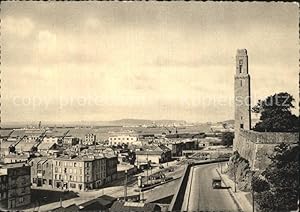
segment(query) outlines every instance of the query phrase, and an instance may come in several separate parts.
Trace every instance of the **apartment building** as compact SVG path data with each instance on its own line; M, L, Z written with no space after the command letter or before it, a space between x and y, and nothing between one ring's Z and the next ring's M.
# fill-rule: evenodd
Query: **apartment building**
M118 157L114 155L107 155L105 156L106 160L106 182L110 182L116 179L117 179L117 171Z
M81 190L81 191L98 188L105 183L106 173L106 158L102 157L96 157L92 155L91 156L85 155L86 156L63 157L53 158L53 183L54 181L53 188L59 188L69 190Z
M94 145L96 141L96 135L94 134L89 134L91 133L87 134L86 133L84 140L82 142L83 145Z
M134 135L115 135L117 136L113 136L109 137L109 145L120 145L125 144L129 146L132 145L141 145L141 141L140 143L138 136Z
M16 163L14 164L9 164L3 165L0 169L1 182L0 186L1 190L1 195L0 208L3 209L8 210L21 207L27 205L31 203L31 190L30 185L31 187L30 176L30 166L26 165L23 163Z

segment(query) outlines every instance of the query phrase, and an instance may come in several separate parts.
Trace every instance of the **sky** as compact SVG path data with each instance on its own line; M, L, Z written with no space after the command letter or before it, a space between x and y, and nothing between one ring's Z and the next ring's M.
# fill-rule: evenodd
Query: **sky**
M299 95L298 61L299 57L298 18L298 5L293 3L192 2L34 2L1 2L1 114L2 122L48 121L53 122L94 121L105 121L125 118L186 120L192 122L219 121L233 119L234 109L233 104L234 90L235 58L237 49L247 48L249 57L249 71L251 78L251 93L253 105L260 99L280 91L287 91L295 97L298 107Z

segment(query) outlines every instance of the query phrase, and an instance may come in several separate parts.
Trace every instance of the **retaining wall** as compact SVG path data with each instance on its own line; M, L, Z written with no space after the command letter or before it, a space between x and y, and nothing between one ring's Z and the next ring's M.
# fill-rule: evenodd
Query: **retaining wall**
M263 132L258 132L250 130L241 130L238 137L234 139L235 145L234 143L235 148L243 158L247 159L249 162L252 170L263 170L269 165L271 161L269 157L274 151L274 147L281 143L285 143L296 144L299 140L299 133L295 133Z

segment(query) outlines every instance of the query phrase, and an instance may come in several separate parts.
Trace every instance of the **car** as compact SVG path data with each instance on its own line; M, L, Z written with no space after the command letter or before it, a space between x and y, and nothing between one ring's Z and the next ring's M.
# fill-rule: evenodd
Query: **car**
M213 189L218 189L222 187L221 184L221 179L219 178L213 178L212 181L212 185Z

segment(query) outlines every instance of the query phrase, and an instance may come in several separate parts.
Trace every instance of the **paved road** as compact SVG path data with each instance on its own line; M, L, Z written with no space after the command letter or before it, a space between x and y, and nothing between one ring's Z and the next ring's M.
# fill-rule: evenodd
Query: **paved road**
M226 188L218 189L212 189L212 177L218 177L216 170L219 164L208 164L206 165L202 165L193 167L191 171L192 175L190 179L191 181L190 188L190 192L186 194L185 201L187 200L187 211L239 211Z

